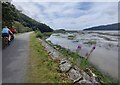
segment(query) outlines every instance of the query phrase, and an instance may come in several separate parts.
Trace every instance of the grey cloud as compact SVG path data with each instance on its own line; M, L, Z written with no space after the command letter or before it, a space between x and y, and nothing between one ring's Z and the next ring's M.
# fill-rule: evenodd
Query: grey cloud
M26 3L22 2L24 3L14 3L17 7L19 9L23 10L23 14L24 13L37 20L45 23L51 27L58 29L57 28L75 29L82 29L88 27L99 25L113 23L117 22L117 13L119 13L115 10L117 10L117 3L111 3L113 2L107 3L100 2L98 3L94 2L88 3L68 2L59 2L61 3L56 2L52 2L48 3L49 2L33 3ZM89 4L91 5L87 7L88 6L81 7L79 6L86 5Z

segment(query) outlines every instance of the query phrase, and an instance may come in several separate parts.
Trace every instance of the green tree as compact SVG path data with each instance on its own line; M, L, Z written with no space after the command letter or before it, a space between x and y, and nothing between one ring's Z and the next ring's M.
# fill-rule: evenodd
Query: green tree
M2 26L9 26L9 27L13 25L14 21L14 20L17 16L17 12L19 12L15 7L15 6L8 2L3 2L2 5Z

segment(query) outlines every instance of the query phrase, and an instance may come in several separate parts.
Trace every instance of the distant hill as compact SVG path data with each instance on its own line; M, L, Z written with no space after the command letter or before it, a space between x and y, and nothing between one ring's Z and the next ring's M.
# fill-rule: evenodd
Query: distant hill
M108 31L106 30L111 31L120 30L119 25L120 27L120 23L114 23L116 24L104 25L99 26L88 28L82 30L90 30L94 31L99 30L104 31L104 30Z

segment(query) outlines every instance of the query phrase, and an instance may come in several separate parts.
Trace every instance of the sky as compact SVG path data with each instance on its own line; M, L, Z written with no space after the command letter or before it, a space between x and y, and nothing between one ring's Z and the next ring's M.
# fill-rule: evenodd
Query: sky
M16 7L16 8L20 10L25 14L34 19L38 21L46 24L52 28L54 29L58 29L75 30L80 30L91 27L102 25L104 25L116 23L118 22L118 4L117 0L116 2L110 1L112 2L107 2L107 0L106 1L106 2L99 2L91 1L92 2L85 1L87 2L79 1L73 2L69 1L63 2L57 2L53 1L49 2L40 2L36 0L35 1L29 0L22 2L24 1L18 2L17 0L13 0L12 2Z

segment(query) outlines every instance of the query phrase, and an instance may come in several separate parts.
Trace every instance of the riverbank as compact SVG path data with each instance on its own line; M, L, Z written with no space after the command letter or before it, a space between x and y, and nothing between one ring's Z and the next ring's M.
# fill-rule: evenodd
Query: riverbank
M55 63L51 58L44 48L41 43L38 39L37 37L36 39L35 33L32 33L30 37L30 50L29 54L30 52L29 58L28 71L27 75L26 82L31 83L63 83L67 82L68 83L70 82L65 76L64 74L64 78L63 80L61 76L63 76L62 74L57 71L58 67L58 63Z
M52 83L65 83L63 82L69 83L73 83L69 80L72 79L73 79L74 82L74 78L72 74L75 74L76 78L75 83L77 79L77 84L78 83L80 83L82 81L87 82L90 80L92 82L88 82L91 83L94 81L92 80L90 79L96 78L98 79L98 81L94 80L95 81L104 84L113 85L117 85L115 81L114 81L110 78L104 75L100 72L93 66L87 61L83 58L77 54L68 50L57 45L53 45L53 44L49 42L45 42L44 40L40 39L38 40L35 36L35 34L32 34L30 40L31 40L30 49L31 47L30 54L29 70L28 75L29 75L27 81L33 83L42 83L40 82L47 83L45 82ZM65 69L64 65L61 64L61 62L65 62L68 64L65 64L69 66L69 70L67 66L68 71L67 71L68 73L61 72L60 68L61 70ZM93 72L91 73L87 73L88 71L86 70L90 69ZM87 79L89 78L89 80L82 80L80 79L86 79L86 76L84 76L87 75ZM78 66L80 70L75 70L77 65L77 68ZM47 76L49 76L49 80L48 78L46 79ZM82 73L83 72L85 72L85 75ZM42 69L44 68L48 70L46 70ZM75 62L79 62L79 64L77 63ZM62 66L63 66L64 67L59 67ZM45 61L45 66L44 64ZM73 68L72 70L70 69ZM57 58L57 62L56 60ZM47 71L47 75L46 73ZM77 75L76 73L77 71ZM62 74L62 78L61 76ZM82 74L82 78L81 76ZM43 75L44 74L46 75ZM89 74L91 75L88 75ZM68 75L70 76L67 76Z
M59 67L58 65L59 69L59 73L60 72L63 74L67 75L67 78L71 80L73 84L81 84L79 85L84 84L90 83L88 84L95 84L100 85L103 83L101 82L100 82L98 77L88 68L85 69L87 70L83 70L79 68L78 67L78 66L72 63L63 55L57 50L43 40L39 38L40 41L45 48L46 50L49 54L53 60L59 63Z
M52 47L59 52L60 52L60 55L57 56L65 56L63 57L70 61L73 65L77 65L81 70L85 70L89 68L90 69L94 72L92 73L96 73L94 74L97 75L99 78L101 83L106 84L116 84L117 81L114 80L109 76L102 73L98 70L96 69L94 65L93 65L88 61L84 60L86 59L80 56L76 53L71 51L68 49L66 49L58 45L55 45L53 44L49 41L46 42ZM59 54L58 53L57 54L55 50L53 54L55 55ZM52 49L51 47L50 49Z
M82 70L85 70L89 68L91 70L92 70L93 73L99 78L101 83L105 84L109 84L107 85L112 84L113 85L114 84L118 85L117 84L116 82L118 81L113 80L111 77L106 75L102 73L98 70L97 70L95 66L93 65L88 61L86 61L86 59L80 56L76 53L73 52L68 49L62 47L58 45L53 45L50 41L46 42L50 44L48 45L50 45L55 49L57 50L66 58L72 63L77 66Z

